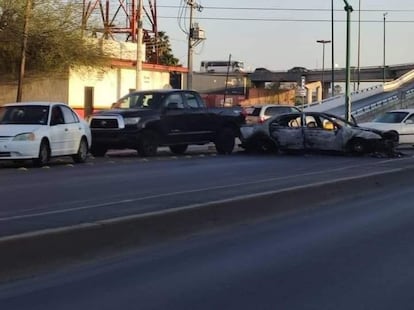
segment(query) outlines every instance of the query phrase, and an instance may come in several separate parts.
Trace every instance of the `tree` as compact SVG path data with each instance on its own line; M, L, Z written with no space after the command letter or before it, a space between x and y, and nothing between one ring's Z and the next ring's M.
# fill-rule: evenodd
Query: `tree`
M164 31L160 31L157 36L151 37L146 37L145 41L147 45L147 51L146 49L147 55L147 62L153 63L157 63L165 65L175 66L179 64L179 60L173 55L168 35ZM157 53L157 48L158 50L158 56Z
M67 71L69 67L78 65L97 66L103 65L105 60L104 55L99 45L91 41L83 40L80 25L81 8L74 2L51 0L34 0L29 20L29 28L27 41L26 64L27 72L44 74L54 72L58 73ZM23 39L23 29L26 0L0 0L0 75L16 79L21 59L21 46Z

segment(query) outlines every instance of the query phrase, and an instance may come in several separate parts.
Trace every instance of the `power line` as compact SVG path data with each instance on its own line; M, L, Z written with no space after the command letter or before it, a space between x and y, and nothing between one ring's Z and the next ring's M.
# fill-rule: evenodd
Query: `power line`
M327 12L331 12L331 8L278 8L256 7L229 7L207 6L203 6L204 9L217 10L245 10L268 11L292 11L315 12L319 12L323 11ZM381 13L385 11L390 12L414 12L414 9L361 9L361 12L381 12ZM175 9L180 8L180 6L168 5L158 5L159 8L171 8ZM334 9L334 11L343 12L343 9Z
M280 18L248 18L218 17L199 17L196 19L203 20L207 20L230 21L253 21L274 22L331 22L331 19L302 19ZM414 20L387 20L387 23L414 23ZM378 19L379 20L361 20L360 23L378 23L383 21ZM165 16L158 16L158 18L169 19L173 19L177 17ZM345 22L347 21L342 19L338 19L334 22ZM356 21L350 21L353 22L358 22ZM183 17L186 18L188 17Z

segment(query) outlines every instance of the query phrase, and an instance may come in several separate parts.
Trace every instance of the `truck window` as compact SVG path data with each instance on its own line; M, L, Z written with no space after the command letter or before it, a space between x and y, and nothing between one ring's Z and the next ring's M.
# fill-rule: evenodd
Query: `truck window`
M186 93L185 95L187 103L187 105L191 107L192 108L197 108L195 109L202 108L203 108L203 104L201 103L196 95L192 93Z
M177 93L169 95L166 99L165 104L166 107L177 109L184 109L184 105L182 96L181 95L181 94L180 94Z

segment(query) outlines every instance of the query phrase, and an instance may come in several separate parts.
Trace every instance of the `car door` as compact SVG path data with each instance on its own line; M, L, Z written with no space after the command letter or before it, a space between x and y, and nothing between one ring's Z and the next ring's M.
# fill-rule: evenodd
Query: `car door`
M305 113L304 140L305 148L310 150L321 151L341 151L343 146L342 137L339 133L340 128L334 121L324 116L310 113Z
M402 144L414 144L414 113L411 113L401 124L399 131L399 143Z
M277 144L280 149L293 150L300 150L304 149L304 140L302 124L303 113L293 113L280 116L271 121L269 125L269 131L271 138L275 140Z
M68 146L68 131L64 119L62 111L59 105L53 105L51 111L49 133L51 156L57 156L66 154L66 150Z
M75 154L78 150L80 143L81 138L83 134L83 127L79 119L73 111L69 107L62 105L60 105L63 115L66 127L65 129L67 142L65 149L66 154Z
M219 124L217 124L218 118L215 117L216 115L208 110L205 106L202 100L196 93L192 92L185 92L184 95L186 105L189 107L189 134L193 142L198 142L207 141L211 140L214 134L216 129L219 128Z
M191 141L190 135L191 129L190 130L189 108L184 104L184 100L180 92L175 92L177 93L172 93L167 96L164 101L164 108L163 112L161 116L161 123L166 136L166 143L169 144L182 143Z

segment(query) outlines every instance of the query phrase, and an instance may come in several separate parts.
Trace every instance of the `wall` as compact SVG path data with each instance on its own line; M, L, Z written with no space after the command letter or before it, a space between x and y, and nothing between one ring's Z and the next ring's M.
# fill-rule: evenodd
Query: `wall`
M249 99L241 102L241 105L245 106L265 104L285 104L294 105L296 98L296 90L277 91L259 88L250 88L249 91Z
M67 102L68 94L68 79L60 76L54 76L56 77L41 78L28 77L24 79L22 94L22 101L48 101ZM17 91L17 82L13 83L9 82L0 82L0 105L7 103L11 103L16 101Z
M84 68L80 68L76 70L71 70L70 74L69 91L69 105L77 109L84 108L84 87L94 87L94 108L97 109L109 108L112 103L136 87L136 69L115 67L104 71L95 69ZM169 86L170 78L170 72L147 71L143 71L143 90L165 88Z

